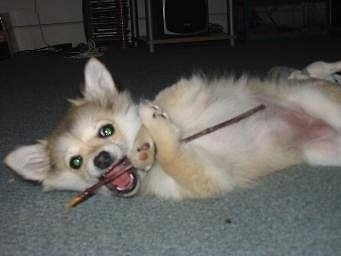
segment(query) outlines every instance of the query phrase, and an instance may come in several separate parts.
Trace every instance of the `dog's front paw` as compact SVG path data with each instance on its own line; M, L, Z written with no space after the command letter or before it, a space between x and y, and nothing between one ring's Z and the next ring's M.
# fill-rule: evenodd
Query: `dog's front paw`
M129 155L129 159L131 160L133 166L139 169L145 170L149 170L153 164L155 160L155 146L153 141L147 130L143 127L142 127L139 132L136 138L133 146L133 150L131 151Z
M138 159L137 158L139 167L140 166L143 166L143 168L148 169L150 168L154 161L154 145L149 142L144 142L144 143L136 148Z
M143 121L144 124L148 123L148 124L153 122L153 120L162 119L167 120L168 118L168 117L167 113L162 110L159 106L155 105L148 101L144 101L146 102L140 104L140 110L139 108L140 114L140 116Z
M133 157L130 157L132 163L135 168L141 169L146 171L150 169L152 166L155 160L155 154L154 145L149 142L145 142L140 145L135 147L135 153Z
M144 125L149 131L149 132L154 139L159 135L167 136L171 138L178 137L179 135L179 130L177 126L172 122L167 113L158 106L148 101L142 103L139 110L142 121Z

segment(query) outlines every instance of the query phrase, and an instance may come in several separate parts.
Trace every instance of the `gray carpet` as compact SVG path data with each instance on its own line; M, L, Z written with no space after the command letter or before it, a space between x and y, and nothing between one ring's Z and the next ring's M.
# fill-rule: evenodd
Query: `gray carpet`
M314 168L307 166L298 166L263 179L258 185L252 188L238 190L226 197L208 200L164 201L154 198L133 198L127 199L96 196L72 210L65 210L64 205L76 193L70 192L60 192L42 193L40 186L22 180L1 164L0 173L0 255L8 256L70 255L74 256L97 255L118 255L122 256L145 255L287 255L341 255L341 168ZM166 46L158 47L154 54L149 54L145 47L109 52L101 58L121 84L132 92L135 99L152 98L158 90L172 83L182 75L189 75L193 72L204 72L211 76L233 73L246 73L263 75L273 65L287 65L300 68L313 61L321 59L328 61L341 60L341 40L334 38L321 39L285 40L274 42L253 42L241 43L232 48L222 42ZM65 58L52 54L21 53L7 60L0 61L0 158L17 145L31 143L36 139L44 137L63 114L68 105L65 99L79 96L78 86L82 81L82 71L85 61Z

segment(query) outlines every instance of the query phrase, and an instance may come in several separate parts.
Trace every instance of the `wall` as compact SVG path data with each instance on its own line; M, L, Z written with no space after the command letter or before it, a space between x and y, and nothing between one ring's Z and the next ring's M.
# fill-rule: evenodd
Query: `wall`
M47 44L52 45L62 43L71 43L75 45L81 42L85 42L85 38L82 20L82 0L1 0L0 5L0 13L7 13L9 16L9 31L13 47L15 51L35 49L47 46ZM40 17L41 26L39 26L38 17Z

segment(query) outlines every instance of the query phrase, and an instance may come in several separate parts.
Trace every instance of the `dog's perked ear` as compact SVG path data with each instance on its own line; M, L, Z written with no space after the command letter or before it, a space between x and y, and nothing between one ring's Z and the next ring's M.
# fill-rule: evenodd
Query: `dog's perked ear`
M87 63L85 67L84 73L85 77L85 88L83 93L85 100L98 103L104 105L110 104L118 93L118 90L110 73L104 65L98 60L92 57Z
M33 181L37 181L41 182L46 178L50 169L50 164L49 157L47 152L45 142L30 145L22 146L14 150L8 154L4 160L5 164L25 179Z

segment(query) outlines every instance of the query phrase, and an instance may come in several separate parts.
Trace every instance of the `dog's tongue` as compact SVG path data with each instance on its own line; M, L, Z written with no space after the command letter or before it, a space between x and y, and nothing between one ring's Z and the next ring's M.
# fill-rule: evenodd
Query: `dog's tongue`
M113 191L123 193L128 193L134 189L136 187L137 179L136 175L133 168L130 164L129 159L125 158L115 165L104 174L101 178L106 180L106 187Z
M131 173L129 173L128 171L119 176L115 179L113 180L112 184L117 187L121 188L125 188L129 186L131 184L132 180Z

